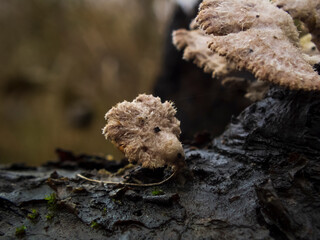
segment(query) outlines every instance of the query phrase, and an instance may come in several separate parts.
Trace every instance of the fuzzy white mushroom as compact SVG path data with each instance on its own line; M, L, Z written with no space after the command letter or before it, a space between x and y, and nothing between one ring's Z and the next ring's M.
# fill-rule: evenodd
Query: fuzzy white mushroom
M171 102L166 101L162 103L159 97L155 97L151 95L141 94L131 102L126 101L119 103L107 112L105 116L107 123L103 130L103 135L114 144L123 152L130 162L136 162L146 168L156 168L166 166L170 167L175 171L184 167L184 151L181 143L178 138L181 132L180 127L180 122L175 116L176 110Z

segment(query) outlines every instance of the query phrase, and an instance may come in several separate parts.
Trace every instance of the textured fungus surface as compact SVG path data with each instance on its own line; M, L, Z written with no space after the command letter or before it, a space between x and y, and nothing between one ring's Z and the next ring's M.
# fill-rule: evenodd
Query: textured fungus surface
M184 153L181 142L179 140L179 136L181 132L180 127L180 122L175 116L176 110L171 102L166 101L162 104L159 97L154 97L151 95L141 94L136 99L131 102L126 101L119 103L106 113L105 119L108 121L103 131L104 136L117 146L123 152L130 162L136 162L147 168L155 168L162 167L166 165L176 169L183 167L184 163Z
M315 43L316 43L318 48L320 48L320 2L317 0L302 0L304 1L298 0L272 0L272 1L275 5L289 13L293 18L298 19L304 22L308 29L313 35L313 39Z
M180 29L173 32L173 43L179 49L184 48L184 59L191 60L206 72L212 72L213 76L223 76L234 71L236 67L240 69L246 69L252 72L256 78L293 89L314 90L320 90L320 78L311 66L319 62L319 56L316 47L314 46L315 51L306 51L300 47L297 29L292 18L298 18L305 22L313 36L319 35L319 12L320 6L317 1L278 1L274 4L267 0L242 0L238 1L232 0L205 0L200 6L199 14L196 19L197 23L192 23L193 30ZM247 82L249 95L256 92L250 82ZM317 38L313 37L317 45ZM289 12L292 16L282 10Z
M226 58L219 55L219 54L212 51L207 47L208 43L211 39L211 37L205 34L202 30L198 29L192 30L180 29L173 32L173 44L180 50L184 49L183 58L186 60L192 60L198 67L203 68L204 72L208 73L212 73L213 77L225 76L232 71L235 71L235 65L227 62Z
M252 101L261 100L269 88L269 84L266 82L258 80L254 80L253 76L246 74L240 74L234 63L229 61L224 57L209 49L208 44L212 39L212 36L206 34L200 29L188 30L184 29L180 29L173 32L173 44L180 50L184 49L183 54L183 59L188 60L192 60L198 67L203 68L204 72L211 73L213 78L220 79L222 84L228 86L233 85L238 87L247 91L245 97L249 98Z
M296 28L290 15L273 5L267 0L239 0L241 1L229 0L225 1L219 0L205 0L200 6L200 10L197 17L197 21L202 29L213 38L209 42L209 47L212 51L217 52L221 55L226 57L240 68L245 68L253 72L258 79L264 80L294 89L315 90L320 90L320 78L309 63L304 58L298 44L298 33Z
M223 85L230 86L235 86L246 91L245 97L249 98L252 101L261 100L269 88L269 83L258 80L257 82L251 74L237 70L236 65L217 53L209 49L208 44L211 40L212 36L206 34L200 29L197 28L193 30L180 29L173 32L172 37L173 43L179 51L183 49L183 59L188 60L186 61L192 60L194 64L203 69L204 72L211 73L213 78L219 79Z

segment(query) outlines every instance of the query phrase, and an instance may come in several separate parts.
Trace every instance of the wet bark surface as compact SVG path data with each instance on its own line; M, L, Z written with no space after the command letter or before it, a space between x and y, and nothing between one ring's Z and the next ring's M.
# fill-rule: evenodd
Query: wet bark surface
M19 237L30 239L100 239L105 236L114 239L320 239L320 197L319 193L320 169L320 110L320 95L316 93L293 92L273 87L265 99L253 104L232 121L222 136L212 141L193 143L199 147L185 145L186 161L192 175L186 174L157 187L134 187L93 183L79 178L76 174L81 173L89 177L98 178L102 168L113 173L126 165L125 161L118 163L101 158L86 155L76 156L71 153L60 150L58 162L53 162L38 168L30 168L17 165L2 167L0 171L0 237L4 239L15 239L16 227L26 226L25 233ZM137 168L127 172L127 181L155 182L166 177L168 173L165 169L151 170ZM51 203L44 197L55 193L55 200ZM36 209L39 215L31 220L32 209Z

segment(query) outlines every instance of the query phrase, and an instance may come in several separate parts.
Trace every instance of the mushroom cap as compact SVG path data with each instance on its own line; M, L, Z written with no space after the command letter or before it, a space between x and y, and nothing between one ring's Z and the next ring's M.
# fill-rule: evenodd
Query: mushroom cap
M119 103L107 112L105 116L107 123L103 130L103 135L114 144L123 152L130 162L136 162L147 168L157 168L167 165L173 168L178 168L184 164L184 153L182 145L179 140L179 136L181 132L180 127L180 121L175 117L176 111L172 102L165 101L163 104L160 98L145 94L141 94L131 102L125 101Z

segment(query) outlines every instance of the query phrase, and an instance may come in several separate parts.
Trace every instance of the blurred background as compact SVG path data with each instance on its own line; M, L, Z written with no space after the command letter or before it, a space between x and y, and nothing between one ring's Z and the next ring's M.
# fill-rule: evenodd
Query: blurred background
M31 165L36 165L55 158L55 148L59 147L79 153L83 152L101 155L109 153L119 156L118 151L106 141L101 133L101 128L105 125L104 115L112 105L125 99L131 101L139 93L151 93L156 77L159 73L166 27L174 8L174 2L167 0L32 0L25 1L15 0L1 0L0 9L0 131L0 163L17 162L25 162Z
M242 97L244 93L238 89L231 91L221 86L220 81L215 81L192 63L182 60L182 52L178 52L172 44L171 35L173 29L188 28L190 21L196 14L200 0L32 0L25 1L15 0L1 0L0 7L0 148L0 163L22 162L31 165L38 165L56 158L54 149L59 148L70 150L77 154L84 153L101 156L112 155L116 159L123 158L122 154L107 141L100 132L105 124L104 115L113 105L124 100L132 101L139 93L152 93L166 100L173 100L178 108L178 116L182 126L182 140L191 139L197 131L206 130L215 137L222 133L233 114L238 114L249 102Z

